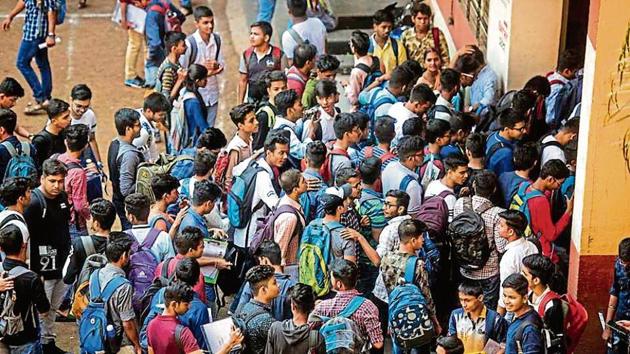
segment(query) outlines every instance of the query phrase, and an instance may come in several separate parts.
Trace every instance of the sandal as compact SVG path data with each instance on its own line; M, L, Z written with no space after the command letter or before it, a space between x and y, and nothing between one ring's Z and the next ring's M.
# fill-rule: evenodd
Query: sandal
M44 114L45 112L43 105L38 103L34 104L30 103L28 103L26 108L24 110L24 114L29 115L37 115Z
M79 0L78 8L81 9L85 8L87 5L87 0L81 0L80 2Z

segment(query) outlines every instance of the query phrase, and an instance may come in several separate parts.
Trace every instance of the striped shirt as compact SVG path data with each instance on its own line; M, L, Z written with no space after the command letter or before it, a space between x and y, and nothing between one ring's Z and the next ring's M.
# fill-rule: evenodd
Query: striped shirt
M386 152L384 149L378 146L368 146L370 147L365 147L358 152L357 156L358 160L354 162L356 166L359 166L361 161L365 160L366 157L375 157L380 159ZM381 173L389 163L394 161L398 161L398 157L391 157L382 162L381 169ZM366 156L370 154L366 152L370 149L372 150L371 156Z
M24 0L26 12L23 28L23 33L22 40L29 41L44 39L48 33L48 12L56 11L55 0Z

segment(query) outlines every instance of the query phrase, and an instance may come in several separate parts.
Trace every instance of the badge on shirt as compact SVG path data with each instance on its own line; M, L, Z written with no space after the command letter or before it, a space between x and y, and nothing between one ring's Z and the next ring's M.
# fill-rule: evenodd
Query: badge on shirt
M66 204L62 202L61 204L60 202L60 208L62 209L66 209L67 208Z
M274 67L274 60L272 59L267 59L266 64L267 67L272 68Z

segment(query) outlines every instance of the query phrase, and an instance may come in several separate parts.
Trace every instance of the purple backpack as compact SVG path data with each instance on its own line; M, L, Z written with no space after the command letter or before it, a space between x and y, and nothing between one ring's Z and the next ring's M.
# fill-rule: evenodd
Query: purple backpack
M142 299L146 291L153 282L155 270L159 264L158 260L151 250L151 248L154 244L161 231L152 227L147 234L142 244L139 244L137 239L133 233L133 230L127 230L126 233L130 235L132 240L131 251L129 262L128 278L132 286L133 290L132 305L138 314L142 309Z
M291 213L297 215L299 214L299 210L289 205L285 204L277 207L263 219L258 220L256 231L252 238L249 246L250 254L254 255L264 241L274 241L274 227L275 221L282 213ZM298 230L293 234L301 235L301 230L303 226L299 220L299 215L298 217Z
M427 198L418 210L416 218L423 222L427 225L432 241L438 241L443 240L447 229L449 212L448 207L445 201L445 198L450 195L455 195L450 191L446 190L437 195Z

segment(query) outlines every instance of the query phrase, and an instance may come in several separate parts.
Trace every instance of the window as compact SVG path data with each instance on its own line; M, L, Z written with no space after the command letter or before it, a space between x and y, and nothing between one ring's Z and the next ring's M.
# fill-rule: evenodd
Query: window
M480 48L485 51L487 44L488 22L490 0L459 0L465 15L471 27L472 32L475 34Z

